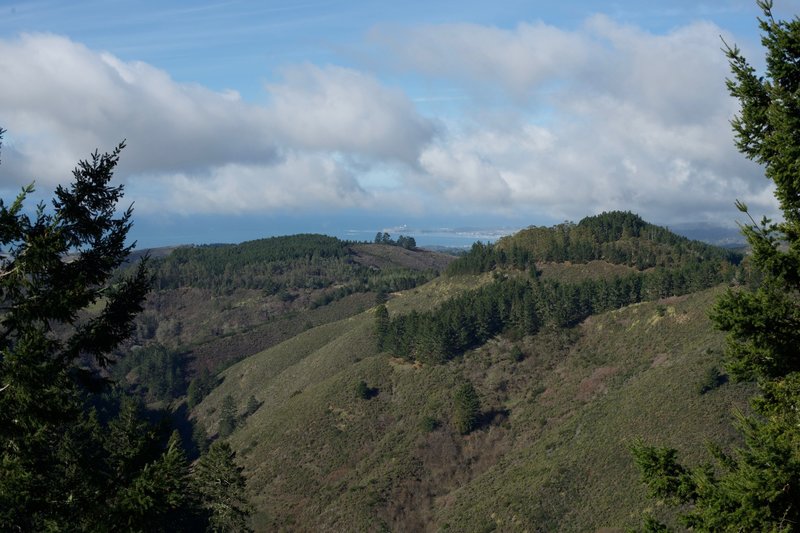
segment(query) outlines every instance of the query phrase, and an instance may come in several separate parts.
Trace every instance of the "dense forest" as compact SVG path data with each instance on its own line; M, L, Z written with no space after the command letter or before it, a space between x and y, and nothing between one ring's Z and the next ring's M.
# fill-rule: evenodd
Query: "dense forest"
M236 361L321 323L342 318L385 300L391 292L411 289L436 277L449 259L442 254L404 249L402 253L425 257L429 263L419 265L395 253L396 242L373 244L347 242L326 235L302 234L268 238L236 244L177 247L166 256L150 259L148 264L154 285L141 313L135 320L136 327L132 338L116 352L120 362L110 369L111 376L147 401L165 405L186 395L192 382L199 379L202 372L215 373Z

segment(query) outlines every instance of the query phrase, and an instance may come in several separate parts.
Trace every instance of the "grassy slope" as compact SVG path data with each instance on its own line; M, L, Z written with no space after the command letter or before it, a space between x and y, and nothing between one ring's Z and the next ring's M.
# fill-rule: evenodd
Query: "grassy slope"
M637 510L648 505L626 448L635 436L687 450L690 460L700 459L705 439L731 442L731 407L744 405L748 386L727 384L702 396L697 391L705 371L720 360L721 336L712 331L705 312L716 294L713 290L664 302L641 304L590 319L571 332L547 331L519 342L527 358L515 363L509 356L512 342L501 338L444 366L416 367L375 352L372 339L372 311L315 328L241 362L224 372L224 381L200 406L196 415L214 430L222 397L231 393L242 409L252 393L263 405L230 437L249 478L249 489L257 511L254 524L258 530L292 529L309 530L590 530L602 527L620 527L634 523ZM450 428L452 388L466 377L471 380L480 394L485 415L483 428L463 438ZM393 298L388 305L391 313L427 308L446 296L481 282L474 278L441 279ZM357 399L353 391L361 379L379 391L371 400ZM439 427L430 431L422 425L426 418L436 419Z

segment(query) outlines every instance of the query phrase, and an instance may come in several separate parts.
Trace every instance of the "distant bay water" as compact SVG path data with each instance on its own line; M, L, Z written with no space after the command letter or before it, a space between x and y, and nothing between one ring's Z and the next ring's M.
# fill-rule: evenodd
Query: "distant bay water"
M462 228L416 229L400 226L401 227L386 228L375 230L349 229L334 236L345 240L373 242L378 232L387 233L394 239L401 235L413 237L419 247L425 247L470 248L474 242L494 242L504 236L515 233L520 228L495 228L491 229L479 228Z

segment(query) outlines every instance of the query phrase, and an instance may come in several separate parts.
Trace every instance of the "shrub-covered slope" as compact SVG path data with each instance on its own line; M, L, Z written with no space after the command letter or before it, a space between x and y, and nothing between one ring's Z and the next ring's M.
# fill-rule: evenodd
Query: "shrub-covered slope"
M143 349L133 357L123 357L113 375L137 387L147 399L169 401L184 394L191 378L205 371L216 372L227 365L288 339L310 328L356 314L372 306L381 294L413 287L434 278L454 258L440 253L375 244L354 244L323 235L297 235L256 240L234 245L215 245L173 248L153 255L150 265L154 287L137 322L134 337L124 351Z
M707 309L719 288L677 298L635 305L592 317L573 329L548 328L514 343L502 337L443 365L418 365L375 352L373 335L374 311L313 329L229 368L223 375L223 383L198 407L198 416L213 433L223 397L232 395L242 413L251 394L261 406L241 423L230 439L245 466L259 530L439 530L467 531L504 530L583 530L631 525L645 501L627 447L634 437L675 445L698 458L705 439L730 440L731 408L744 405L748 386L708 382L709 371L720 363L721 339L706 320ZM480 399L479 427L467 435L459 434L454 424L453 390L466 381L472 383ZM476 281L472 278L450 278L402 294L388 303L390 312L436 300ZM355 392L363 380L372 392L366 400Z

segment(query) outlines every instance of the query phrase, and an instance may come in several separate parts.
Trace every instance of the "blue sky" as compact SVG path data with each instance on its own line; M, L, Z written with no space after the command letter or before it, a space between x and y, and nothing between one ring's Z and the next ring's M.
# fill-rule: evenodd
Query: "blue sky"
M591 2L471 1L415 2L322 1L296 2L133 2L118 0L85 2L0 2L0 126L7 128L0 169L0 192L5 199L34 178L42 198L69 179L71 167L95 149L109 150L122 138L128 141L117 176L135 207L134 237L144 246L189 242L233 242L270 235L313 230L347 237L385 229L512 228L570 220L612 209L632 210L655 222L672 225L699 222L731 226L736 218L734 198L745 200L757 214L775 215L770 187L758 168L734 152L728 122L737 109L723 87L727 71L719 36L740 45L757 66L761 62L754 1ZM784 18L800 11L800 0L777 0L775 12ZM443 241L441 230L422 239Z

